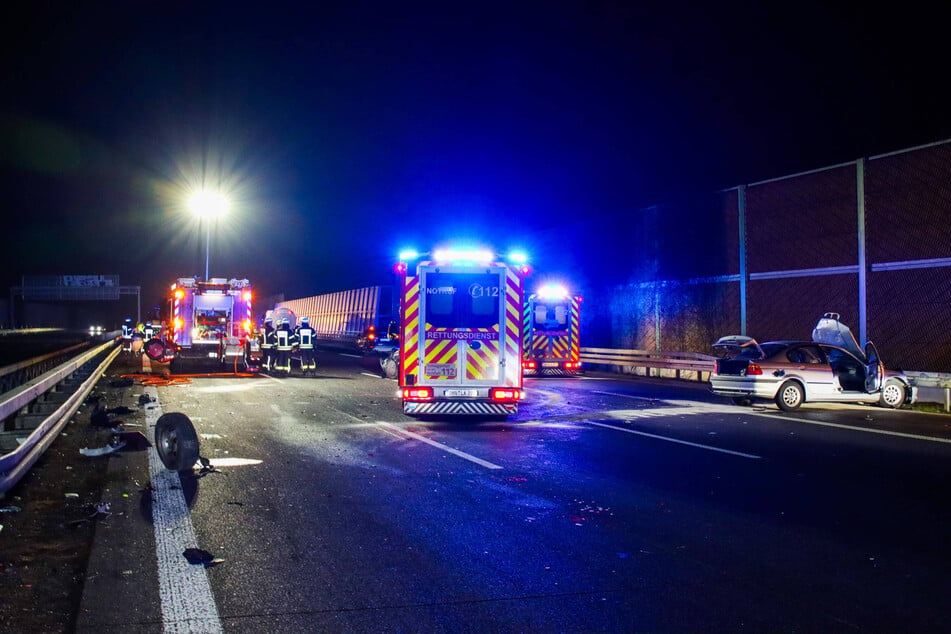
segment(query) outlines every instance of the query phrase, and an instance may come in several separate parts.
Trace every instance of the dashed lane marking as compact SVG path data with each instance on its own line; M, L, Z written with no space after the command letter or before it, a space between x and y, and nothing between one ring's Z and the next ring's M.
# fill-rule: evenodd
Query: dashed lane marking
M584 421L588 424L616 431L633 434L650 438L717 452L752 459L763 459L760 456L721 448L682 440L678 439L625 428L607 424L591 421Z
M469 461L489 469L502 469L503 467L487 461L462 451L453 448L416 433L403 429L396 425L386 422L378 421L374 423L384 431L393 432L409 438L423 442L451 454Z

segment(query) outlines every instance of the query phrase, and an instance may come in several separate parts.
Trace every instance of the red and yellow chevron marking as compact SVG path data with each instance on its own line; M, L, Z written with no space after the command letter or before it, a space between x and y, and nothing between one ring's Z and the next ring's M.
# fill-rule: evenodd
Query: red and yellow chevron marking
M481 341L481 345L476 349L471 346L468 347L466 361L466 378L474 380L497 380L500 363L500 354L501 348L500 343L497 339ZM494 328L490 331L497 332L498 328Z
M504 330L505 334L505 357L507 361L502 379L504 387L521 387L522 381L521 359L522 355L522 327L523 305L523 281L519 274L511 268L506 268L506 297Z
M400 385L404 385L404 377L408 374L417 374L419 362L419 352L417 342L419 337L420 293L420 276L406 276L403 280L401 311L401 318Z
M570 333L570 351L569 355L572 362L580 362L580 301L578 297L573 297L571 303L570 324L571 322Z
M449 364L454 366L458 366L458 342L451 340L443 340L425 339L424 366L424 370L430 364ZM431 375L427 374L426 379L449 380L454 380L456 376L447 376ZM429 330L428 324L426 330Z

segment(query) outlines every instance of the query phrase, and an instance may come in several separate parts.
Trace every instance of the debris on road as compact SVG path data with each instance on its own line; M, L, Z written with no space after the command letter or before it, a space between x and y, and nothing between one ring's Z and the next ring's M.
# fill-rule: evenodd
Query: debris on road
M124 441L120 441L115 444L111 443L103 447L95 448L80 448L80 454L91 457L106 455L113 453L124 447L127 443Z
M183 555L189 563L195 565L200 564L209 567L224 562L225 559L215 558L212 553L202 549L194 548L187 548L183 553Z

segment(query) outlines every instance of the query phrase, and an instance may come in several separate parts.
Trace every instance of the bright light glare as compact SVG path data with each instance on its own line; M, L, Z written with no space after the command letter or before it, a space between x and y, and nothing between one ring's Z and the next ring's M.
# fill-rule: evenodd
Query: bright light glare
M416 259L418 256L418 252L412 249L408 249L400 252L398 257L399 261L403 262Z
M438 262L453 262L457 263L470 262L485 264L492 262L493 258L493 254L488 250L466 249L439 249L434 254L434 259Z
M527 254L521 251L513 251L509 253L509 261L514 264L526 264L528 260Z
M230 203L227 197L220 193L216 192L202 190L191 195L188 201L188 208L195 214L203 218L216 218L225 215L230 207Z
M568 295L568 289L562 285L556 284L547 284L539 288L537 295L541 298L546 299L565 299Z

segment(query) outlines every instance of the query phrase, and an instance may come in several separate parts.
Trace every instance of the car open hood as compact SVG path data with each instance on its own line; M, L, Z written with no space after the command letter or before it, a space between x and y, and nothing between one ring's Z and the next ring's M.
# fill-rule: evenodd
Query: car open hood
M713 348L723 351L725 353L738 353L742 348L755 347L760 357L766 356L756 340L750 337L741 335L723 336L713 344Z
M866 355L858 343L850 329L839 321L839 313L826 313L817 323L812 336L814 342L837 346L847 350L864 362Z

